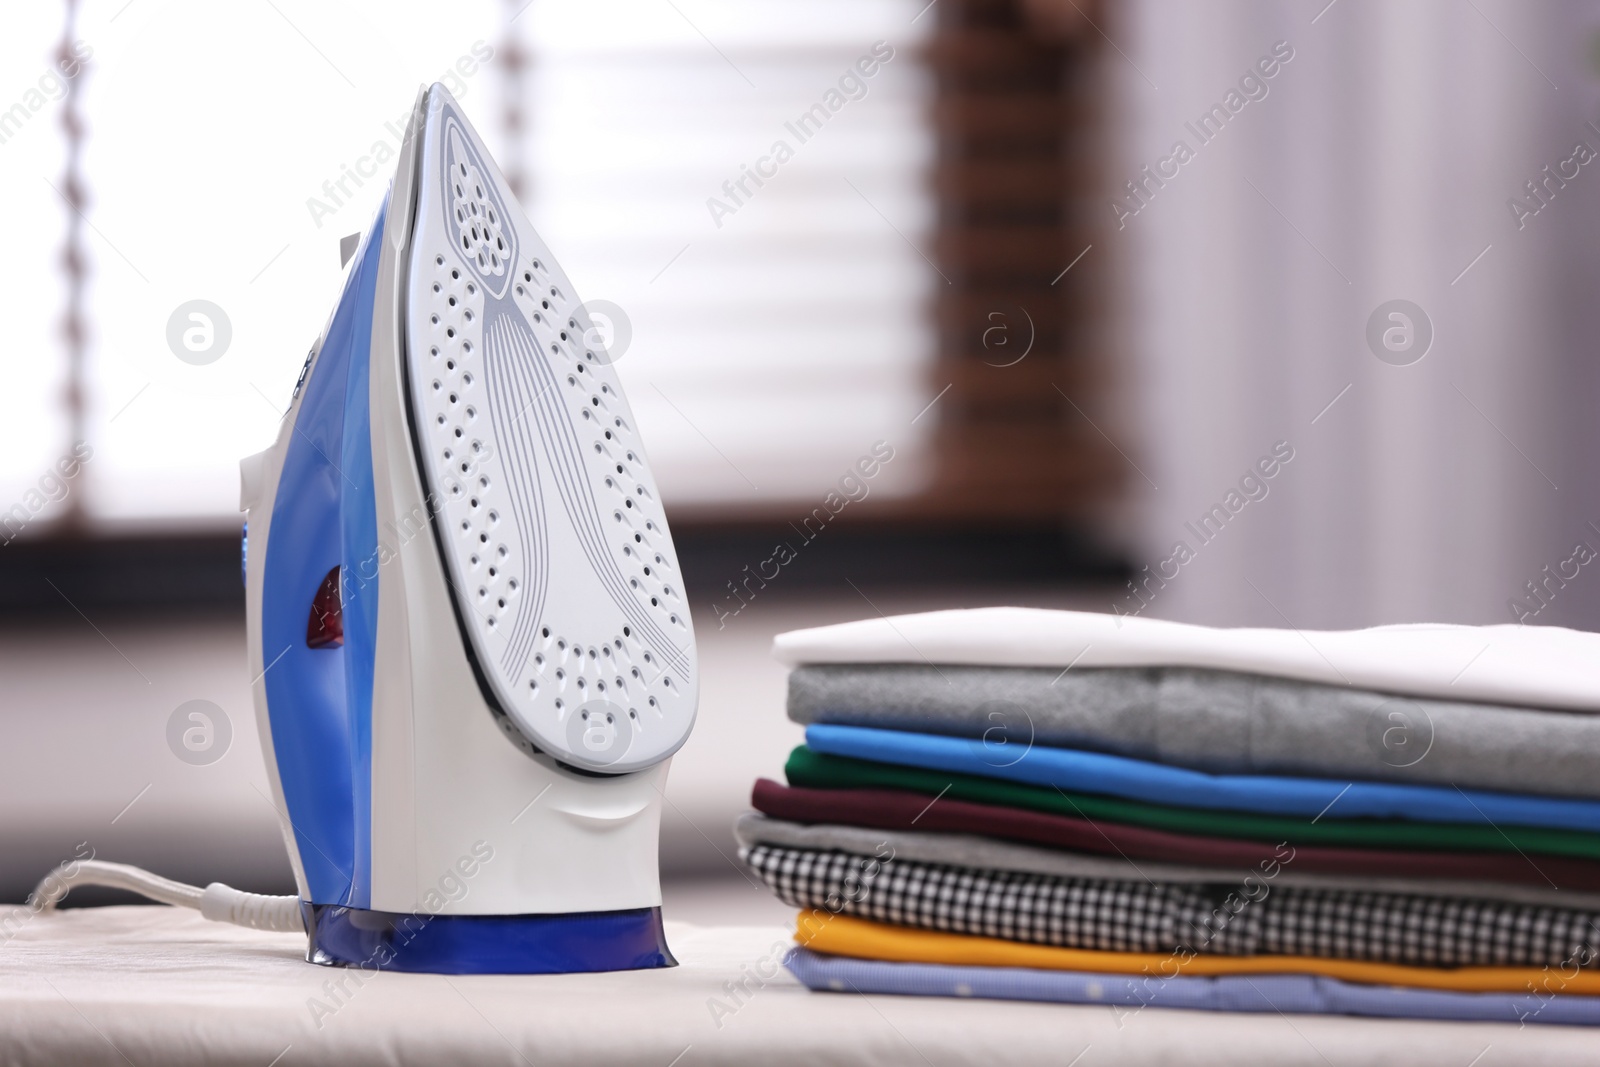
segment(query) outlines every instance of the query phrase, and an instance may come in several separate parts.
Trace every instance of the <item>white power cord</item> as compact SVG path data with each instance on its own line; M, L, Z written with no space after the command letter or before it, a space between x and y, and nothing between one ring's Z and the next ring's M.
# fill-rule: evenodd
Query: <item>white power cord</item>
M38 913L52 911L74 886L97 886L128 890L164 904L197 909L204 918L264 930L305 933L298 897L261 895L238 890L221 883L212 883L203 889L164 878L133 866L94 860L70 860L61 865L39 882L29 902Z

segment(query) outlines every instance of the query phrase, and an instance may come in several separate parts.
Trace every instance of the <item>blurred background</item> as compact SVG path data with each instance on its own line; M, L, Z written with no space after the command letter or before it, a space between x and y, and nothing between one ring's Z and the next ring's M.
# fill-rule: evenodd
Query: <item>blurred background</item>
M12 253L0 259L10 338L0 431L0 899L15 900L78 845L182 879L282 892L291 884L256 742L239 581L238 458L267 447L341 282L340 239L364 229L383 195L418 84L443 80L461 101L585 299L611 303L610 338L673 523L705 667L699 727L674 763L662 840L670 915L710 918L780 908L739 880L729 828L757 775L776 775L800 732L783 718L784 674L767 652L778 631L899 611L1018 602L1212 623L1332 629L1411 620L1594 627L1600 620L1600 496L1596 285L1600 276L1600 4L1064 0L467 0L449 5L318 0L54 0L12 11L0 43L0 177ZM859 457L886 445L894 459L754 598L733 589L824 500ZM215 707L219 741L207 763L180 761L166 740L173 713L191 700ZM179 341L194 307L207 314L204 362Z

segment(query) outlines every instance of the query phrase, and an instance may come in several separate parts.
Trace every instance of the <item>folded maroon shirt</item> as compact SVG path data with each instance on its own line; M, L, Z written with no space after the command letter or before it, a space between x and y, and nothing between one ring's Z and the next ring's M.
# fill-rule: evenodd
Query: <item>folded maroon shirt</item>
M759 778L752 791L752 806L771 817L802 823L828 823L912 831L966 833L1084 852L1207 866L1250 865L1281 858L1274 843L1187 835L1127 825L943 798L933 805L925 794L893 790L836 790L793 787ZM1600 862L1540 854L1537 866L1515 853L1431 852L1295 845L1295 870L1437 879L1475 880L1589 891L1600 890Z

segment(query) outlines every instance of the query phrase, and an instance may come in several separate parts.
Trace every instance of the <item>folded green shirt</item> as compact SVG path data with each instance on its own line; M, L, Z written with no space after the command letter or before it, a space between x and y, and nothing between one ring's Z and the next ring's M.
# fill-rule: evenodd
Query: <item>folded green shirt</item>
M786 763L786 776L792 786L828 789L886 788L1084 818L1218 837L1299 843L1442 851L1514 851L1600 859L1600 835L1578 831L1510 826L1504 827L1380 820L1320 820L1176 807L1084 794L975 776L928 770L817 753L803 745L795 748Z

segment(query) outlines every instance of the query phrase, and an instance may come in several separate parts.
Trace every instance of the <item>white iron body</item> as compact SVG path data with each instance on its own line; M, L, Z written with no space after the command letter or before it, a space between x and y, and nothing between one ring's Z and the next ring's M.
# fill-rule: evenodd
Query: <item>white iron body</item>
M359 405L347 401L342 440L313 440L317 452L340 469L338 530L352 544L375 519L376 545L370 559L347 548L336 565L344 634L363 611L367 630L339 647L285 648L274 597L298 598L310 612L318 588L280 589L273 551L300 534L274 516L298 491L281 494L286 465L319 462L298 442L318 432L298 424L324 363L354 383L360 377L325 353L338 313L314 349L274 446L242 463L242 508L248 512L246 570L250 661L260 737L303 902L424 916L524 916L658 908L658 830L669 757L686 739L694 718L698 681L689 613L659 499L620 384L566 278L518 209L497 169L446 90L436 84L419 99L386 210L352 259L342 308L374 280L365 402L370 423L370 499L360 445L349 438ZM353 771L350 882L304 824L317 821L303 762L339 724L336 701L311 728L290 720L306 710L274 673L345 654L348 736ZM363 706L370 653L370 718ZM342 808L327 836L341 840Z

